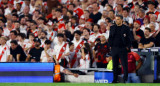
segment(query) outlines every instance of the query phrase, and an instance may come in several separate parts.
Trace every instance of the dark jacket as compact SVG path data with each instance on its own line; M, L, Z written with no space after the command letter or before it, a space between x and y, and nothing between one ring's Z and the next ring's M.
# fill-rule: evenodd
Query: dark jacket
M125 45L125 47L130 48L131 46L131 35L129 27L123 24L122 27L122 29L120 33L121 33L121 36L123 45ZM113 46L113 42L115 35L116 30L115 32L115 30L117 26L116 24L110 27L109 43L109 46L112 47Z

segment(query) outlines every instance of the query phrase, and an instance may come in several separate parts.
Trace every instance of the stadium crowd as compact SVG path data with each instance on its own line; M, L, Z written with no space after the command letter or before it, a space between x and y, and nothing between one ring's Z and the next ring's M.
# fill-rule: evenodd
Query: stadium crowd
M107 57L111 58L110 49L108 41L110 31L110 27L115 24L115 19L116 15L123 15L123 24L129 27L132 35L132 48L140 48L140 49L153 47L154 46L159 47L160 45L160 0L58 0L54 3L49 0L0 0L0 45L0 62L53 62L53 61L57 64L59 64L65 68L93 68L91 67L100 68L106 68L109 61ZM82 74L88 72L85 70L80 70ZM135 57L136 62L140 58Z

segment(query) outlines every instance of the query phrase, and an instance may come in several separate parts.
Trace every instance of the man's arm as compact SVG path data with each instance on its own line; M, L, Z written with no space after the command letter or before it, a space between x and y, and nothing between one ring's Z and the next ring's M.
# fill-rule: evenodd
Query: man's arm
M135 40L138 41L141 39L138 35L137 37L136 30L136 28L133 28L133 35Z
M21 54L17 54L16 59L17 57L17 62L20 62L20 58Z
M26 61L30 61L29 60L31 56L32 55L28 54L26 60Z
M139 43L138 47L139 49L143 49L144 47L145 46L141 43Z
M79 75L75 73L73 73L67 69L64 69L62 72L68 75L72 75L77 78Z
M142 62L140 58L137 62L138 62L138 65L136 66L136 70L140 69L140 68L142 64Z
M146 44L145 43L144 48L149 48L153 46L154 44L154 42L150 42L149 44Z

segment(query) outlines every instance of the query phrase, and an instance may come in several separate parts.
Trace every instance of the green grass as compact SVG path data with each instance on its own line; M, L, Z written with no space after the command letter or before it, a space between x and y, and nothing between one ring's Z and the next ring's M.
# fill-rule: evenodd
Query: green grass
M127 83L125 84L121 83L115 84L111 84L97 83L0 83L0 86L160 86L160 84L156 83L142 83L138 84L134 83Z

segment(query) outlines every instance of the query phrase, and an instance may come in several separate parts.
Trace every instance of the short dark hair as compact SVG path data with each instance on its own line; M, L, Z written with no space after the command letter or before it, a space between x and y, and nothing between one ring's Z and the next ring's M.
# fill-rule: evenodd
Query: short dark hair
M99 28L97 29L100 29L100 25L96 24L93 25L95 26L95 25Z
M45 43L46 44L50 44L53 43L49 40L46 40Z
M73 15L73 11L71 10L66 11Z
M113 21L108 17L105 19L108 20L109 23Z
M72 44L73 46L73 42L69 42L69 48Z
M127 11L129 14L129 9L130 8L126 7L122 9L124 10L122 11Z
M120 17L123 21L123 16L121 15L116 15L116 17Z
M13 34L17 36L18 32L17 34L17 31L13 30L9 33L15 33Z
M73 5L73 7L76 7L75 4L71 4L73 3L69 4L69 5Z
M26 35L23 33L19 33L17 36L23 37L21 38L24 39L26 38Z
M58 8L58 9L55 10L59 12L62 13L62 10Z
M114 15L115 13L115 11L114 10L109 10L112 12L113 12Z
M147 31L151 32L151 29L148 27L146 27L145 30L149 30Z
M30 22L33 23L35 25L37 25L37 23L33 20Z
M47 35L47 32L45 31L40 32L43 33L46 35Z
M86 28L85 28L82 30L87 30L89 33L90 35L90 29Z
M13 40L9 43L12 43L16 45L18 45L18 44L17 40Z
M73 35L77 34L81 36L82 32L80 30L76 30L73 34L75 34Z
M61 37L64 38L64 34L60 33L59 34L58 32L57 37Z

